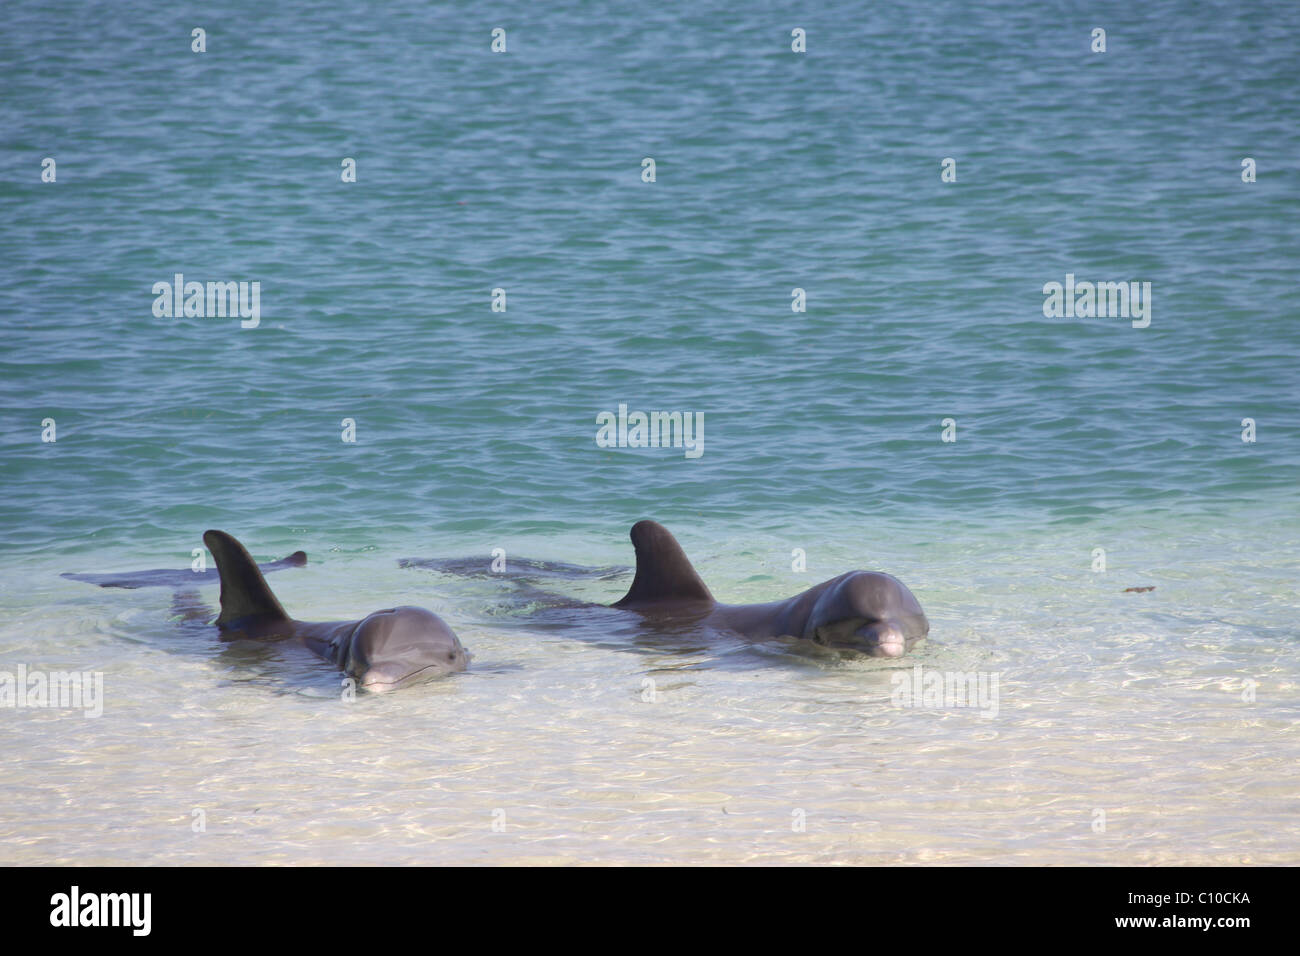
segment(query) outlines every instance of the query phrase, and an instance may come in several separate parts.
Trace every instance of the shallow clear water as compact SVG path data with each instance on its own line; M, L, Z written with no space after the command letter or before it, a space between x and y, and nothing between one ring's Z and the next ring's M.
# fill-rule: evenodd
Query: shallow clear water
M0 30L0 412L0 667L103 672L103 716L53 709L0 709L0 862L713 862L1300 863L1297 601L1300 453L1297 304L1300 8L1168 4L864 10L835 4L809 15L762 3L736 14L569 4L496 8L490 16L416 3L302 19L240 2L219 18L119 3L90 41L80 20L33 4L10 5ZM670 526L722 601L772 601L852 567L888 570L911 586L931 618L931 638L902 661L838 661L722 640L650 641L629 615L533 609L501 581L398 568L400 557L527 556L598 566L631 564L627 527L646 516ZM468 674L346 704L332 668L288 647L268 659L220 646L209 628L178 624L169 591L95 589L58 573L188 565L207 527L228 529L264 560L303 547L311 563L268 579L293 615L322 621L412 602L445 616L475 656ZM151 287L178 272L197 280L261 281L261 326L226 318L155 319ZM1116 318L1044 319L1042 286L1072 273L1090 281L1151 281L1151 327ZM596 415L619 407L704 413L704 451L597 448ZM925 670L998 676L997 716L969 707L897 707L894 676ZM628 582L577 578L553 586L592 601L614 600ZM809 54L788 53L791 27L808 29ZM191 27L207 26L208 53L190 53ZM508 29L508 53L488 52L492 27ZM1088 51L1093 26L1108 28L1107 53ZM358 182L340 182L341 158L357 158ZM57 159L57 183L39 181L43 157ZM808 312L791 312L792 288L807 289ZM1258 161L1258 182L1240 181L1244 156ZM957 183L939 181L946 156L957 158Z

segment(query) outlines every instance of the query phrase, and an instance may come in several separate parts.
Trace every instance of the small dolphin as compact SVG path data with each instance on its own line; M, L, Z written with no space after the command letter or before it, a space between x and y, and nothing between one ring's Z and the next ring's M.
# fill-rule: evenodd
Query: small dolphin
M269 589L256 563L234 536L211 529L202 538L215 559L221 583L221 611L216 623L225 641L248 639L260 641L294 639L357 680L364 689L380 691L467 669L469 656L450 627L438 616L422 608L406 606L377 611L358 621L311 623L291 619Z
M633 525L630 534L636 553L636 573L628 593L611 607L633 610L658 618L688 618L703 625L728 630L755 641L791 635L836 650L848 650L878 657L901 657L928 634L929 624L915 596L895 577L881 572L851 571L817 585L791 598L764 604L728 605L718 604L672 534L656 521L643 520Z

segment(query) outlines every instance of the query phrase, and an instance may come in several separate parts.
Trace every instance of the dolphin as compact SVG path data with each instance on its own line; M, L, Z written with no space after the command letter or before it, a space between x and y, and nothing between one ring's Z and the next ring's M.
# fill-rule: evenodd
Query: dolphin
M764 604L726 605L717 602L672 534L660 523L642 519L631 528L630 535L636 554L635 577L626 595L610 606L636 611L655 619L686 618L706 626L737 633L748 640L759 641L788 636L807 640L832 650L857 652L876 657L901 657L929 633L929 624L918 601L901 581L884 572L849 571L789 598Z
M636 555L635 576L626 594L610 606L572 599L535 587L538 577L578 577L579 567L513 558L506 573L487 576L508 578L532 611L535 625L540 613L557 619L564 630L583 626L585 616L595 611L623 610L638 613L641 633L688 639L691 650L700 650L699 635L731 634L753 644L792 636L829 650L892 658L902 656L929 633L929 624L918 601L903 583L886 573L851 570L792 597L764 604L728 605L718 603L672 534L660 523L643 519L629 531ZM399 565L478 577L483 560L403 560ZM616 634L625 627L610 616L599 621L602 634ZM589 578L604 580L615 576L620 568L585 569Z
M564 562L535 560L526 558L513 557L508 562L509 576L517 580L596 578L611 579L631 573L632 568L620 566L596 567L581 566ZM420 568L465 577L495 578L505 572L493 570L493 564L484 562L480 557L469 558L437 559L403 558L398 560L398 566L404 568Z
M215 558L221 585L220 614L216 621L222 640L296 640L355 679L367 690L383 691L467 669L470 657L451 628L438 616L423 608L404 606L377 611L358 621L316 623L291 620L267 585L260 569L239 541L224 532L210 529L203 534L204 543Z
M132 572L102 573L81 573L65 572L60 575L64 578L97 585L102 587L132 589L148 587L168 587L176 589L183 589L206 583L216 583L218 579L217 569L208 569L201 571L179 569L151 569ZM262 572L266 573L292 567L301 567L307 565L307 555L301 549L284 558L258 565Z

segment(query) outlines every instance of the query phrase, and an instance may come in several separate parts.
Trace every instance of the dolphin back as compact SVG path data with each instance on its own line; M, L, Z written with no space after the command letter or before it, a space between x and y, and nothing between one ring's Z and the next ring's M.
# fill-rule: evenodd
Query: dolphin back
M247 620L289 620L288 616L268 586L258 566L241 543L229 534L216 530L207 530L203 536L204 542L216 561L221 587L220 599L221 611L216 623L220 628L227 628Z

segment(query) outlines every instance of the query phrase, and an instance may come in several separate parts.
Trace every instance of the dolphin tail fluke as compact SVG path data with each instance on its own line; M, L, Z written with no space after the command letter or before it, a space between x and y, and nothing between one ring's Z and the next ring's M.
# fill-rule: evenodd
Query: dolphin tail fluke
M693 601L714 602L713 596L690 562L680 545L666 528L654 521L642 520L633 526L630 533L636 556L636 568L634 580L628 592L614 607L628 607L666 601L680 602Z
M288 616L266 583L259 567L239 541L222 531L210 530L204 533L203 540L215 559L221 583L221 611L216 623L219 627L226 628L245 620L257 619L268 620L289 620Z

